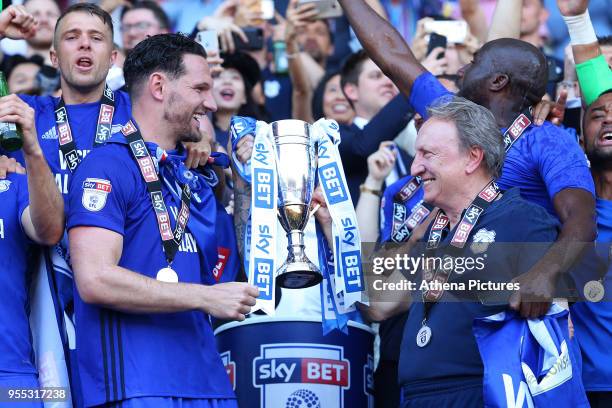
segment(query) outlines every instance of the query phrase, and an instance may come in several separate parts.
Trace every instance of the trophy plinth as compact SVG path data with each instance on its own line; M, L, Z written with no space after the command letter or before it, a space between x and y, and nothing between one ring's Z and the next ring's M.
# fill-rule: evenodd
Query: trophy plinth
M272 123L272 133L276 154L276 158L278 185L278 215L281 225L287 234L288 242L288 255L287 259L277 272L277 282L281 287L295 289L311 287L321 282L322 276L319 270L307 257L304 250L304 230L308 221L310 204L314 187L316 160L315 147L310 135L310 126L305 122L297 120L284 120Z

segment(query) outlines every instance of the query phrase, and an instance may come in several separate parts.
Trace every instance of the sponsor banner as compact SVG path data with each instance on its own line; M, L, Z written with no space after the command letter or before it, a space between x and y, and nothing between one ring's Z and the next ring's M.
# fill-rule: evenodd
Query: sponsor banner
M372 358L373 334L366 325L348 323L349 336L338 331L322 336L320 321L298 321L274 319L266 317L250 319L241 323L232 323L219 327L216 332L217 343L230 378L233 372L235 383L235 390L239 406L258 406L262 408L293 407L371 407L373 364ZM240 349L240 353L232 352ZM232 350L231 359L228 354Z

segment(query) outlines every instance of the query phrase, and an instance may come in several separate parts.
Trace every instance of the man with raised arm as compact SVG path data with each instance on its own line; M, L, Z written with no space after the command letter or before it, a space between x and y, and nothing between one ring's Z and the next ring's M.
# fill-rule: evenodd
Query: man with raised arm
M585 158L578 145L567 132L545 121L541 126L532 126L528 109L540 101L545 92L547 77L547 67L544 56L537 48L519 40L502 38L486 43L476 54L473 61L460 71L460 95L489 109L494 115L497 125L503 130L507 154L502 174L498 181L500 188L520 187L523 197L544 207L548 212L557 216L563 225L556 243L545 257L528 273L521 277L521 291L514 296L510 304L525 317L542 316L548 309L555 285L560 275L566 271L583 250L584 242L592 241L595 236L594 209L594 187ZM346 14L362 44L376 64L391 78L419 114L427 119L427 109L439 98L450 94L418 61L399 33L361 0L340 0Z

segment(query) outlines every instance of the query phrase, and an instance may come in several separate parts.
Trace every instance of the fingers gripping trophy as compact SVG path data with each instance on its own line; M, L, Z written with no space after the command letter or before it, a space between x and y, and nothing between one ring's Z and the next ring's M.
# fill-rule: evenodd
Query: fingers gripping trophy
M273 316L275 304L275 285L285 288L296 289L307 288L321 283L327 292L322 292L322 308L330 310L324 302L334 302L333 309L341 314L353 310L356 301L367 303L361 265L360 242L355 212L347 185L338 150L340 137L336 121L322 119L311 125L299 120L282 120L270 124L245 117L233 117L230 128L233 150L240 139L249 135L254 137L252 157L246 165L239 162L236 156L232 154L235 166L241 177L251 184L250 228L245 241L245 268L249 275L249 282L259 287L260 297L253 311L260 309ZM327 243L324 237L313 238L315 234L305 234L310 216L309 212L315 184L320 184L332 219L332 244ZM287 241L287 256L277 249L277 241L286 235ZM306 247L309 252L318 254L318 266L306 254Z

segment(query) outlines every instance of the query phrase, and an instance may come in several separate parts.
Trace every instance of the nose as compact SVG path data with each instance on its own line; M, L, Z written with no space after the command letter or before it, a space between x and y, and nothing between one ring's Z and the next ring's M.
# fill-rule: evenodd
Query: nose
M212 94L213 93L209 91L204 93L204 96L203 105L207 112L216 112L217 110L217 105L214 98Z
M412 177L413 176L420 176L425 172L425 168L420 159L420 154L419 156L418 152L413 161L410 169Z
M91 47L91 43L90 39L88 35L81 35L80 38L79 48L81 49L86 48L84 49L88 49Z

